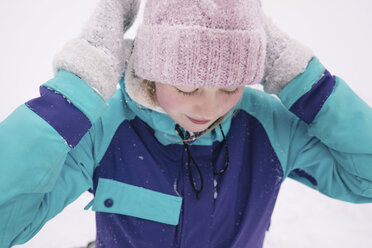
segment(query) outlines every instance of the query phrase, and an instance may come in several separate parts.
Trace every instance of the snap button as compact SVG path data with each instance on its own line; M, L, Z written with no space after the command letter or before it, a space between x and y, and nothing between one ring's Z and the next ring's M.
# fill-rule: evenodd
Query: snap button
M107 208L111 208L113 205L113 200L111 199L106 199L104 203L104 204Z

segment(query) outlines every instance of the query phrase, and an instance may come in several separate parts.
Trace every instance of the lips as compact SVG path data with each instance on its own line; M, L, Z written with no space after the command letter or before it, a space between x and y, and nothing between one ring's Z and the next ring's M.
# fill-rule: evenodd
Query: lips
M197 120L192 118L188 116L187 116L191 122L193 122L195 124L204 125L202 124L206 124L211 121L209 120Z

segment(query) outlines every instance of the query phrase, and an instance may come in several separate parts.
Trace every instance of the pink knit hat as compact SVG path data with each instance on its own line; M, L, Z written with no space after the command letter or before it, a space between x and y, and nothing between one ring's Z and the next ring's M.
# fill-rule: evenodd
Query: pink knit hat
M133 65L136 75L147 80L175 85L185 85L197 87L225 87L249 85L259 83L263 78L266 47L266 36L263 26L263 17L260 0L147 0L144 14L143 23L139 26L135 40L133 53L134 59Z

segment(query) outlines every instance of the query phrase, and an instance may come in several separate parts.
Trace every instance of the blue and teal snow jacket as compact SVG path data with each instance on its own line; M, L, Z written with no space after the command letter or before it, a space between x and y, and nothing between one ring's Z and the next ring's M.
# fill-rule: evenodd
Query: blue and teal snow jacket
M164 247L261 248L281 183L288 176L333 198L356 203L372 202L372 109L357 96L342 79L331 75L317 59L313 58L305 71L293 80L275 97L264 92L247 87L240 102L223 122L221 126L226 138L218 129L188 144L190 154L199 166L200 174L194 165L189 171L189 155L175 130L176 124L168 115L148 109L131 100L125 91L124 76L120 82L121 87L107 103L91 88L77 76L67 71L59 71L54 78L40 87L41 96L22 105L0 124L0 247L4 248L25 242L34 236L44 224L88 189L95 195L91 206L96 213L97 229L97 247ZM201 186L203 176L203 189L198 200L190 183ZM229 167L223 175L213 172L223 170L229 155ZM190 173L194 181L190 182Z

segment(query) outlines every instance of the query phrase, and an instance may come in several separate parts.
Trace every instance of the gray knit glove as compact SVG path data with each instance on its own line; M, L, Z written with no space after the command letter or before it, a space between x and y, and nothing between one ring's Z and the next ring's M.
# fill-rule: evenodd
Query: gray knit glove
M298 75L304 72L309 62L314 57L313 51L309 48L288 36L275 25L272 20L265 16L264 19L265 29L267 37L267 44L264 79L262 83L265 92L272 94L277 94L293 79Z
M53 64L55 73L62 69L73 73L82 79L102 96L106 101L115 93L117 84L124 72L125 65L131 53L132 43L130 40L124 40L124 34L132 25L138 12L140 0L101 0L90 18L83 28L78 38L71 40L63 47L62 51L55 56Z

